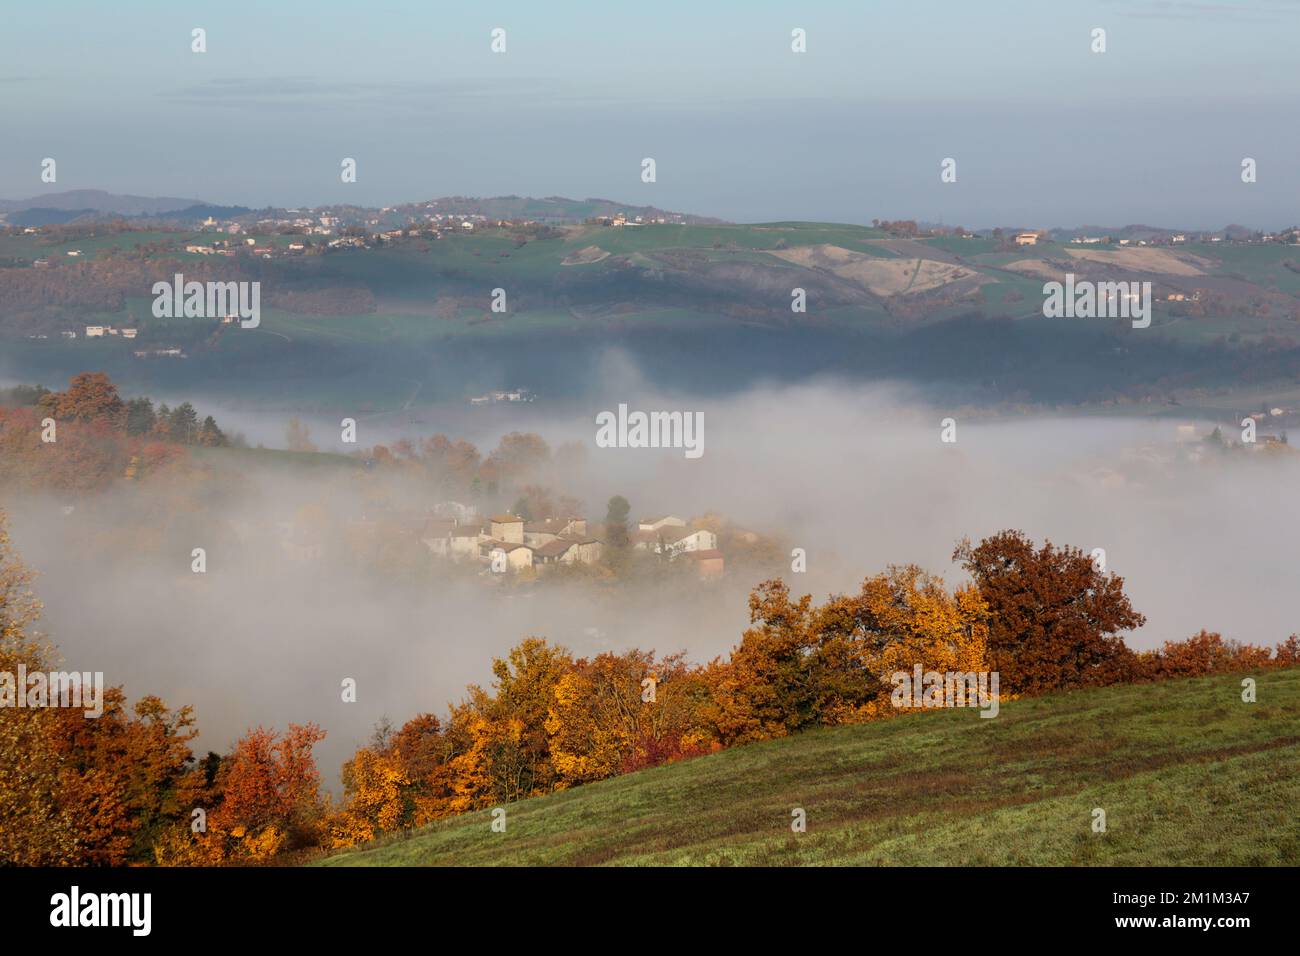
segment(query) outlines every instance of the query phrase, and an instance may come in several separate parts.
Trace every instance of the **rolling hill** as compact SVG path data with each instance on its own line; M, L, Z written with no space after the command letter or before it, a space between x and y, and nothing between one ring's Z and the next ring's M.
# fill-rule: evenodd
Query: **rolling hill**
M610 348L619 349L666 387L725 393L760 379L789 380L815 374L868 379L904 379L943 392L943 401L979 405L1143 403L1161 408L1239 389L1292 390L1300 379L1300 256L1285 242L1196 242L1158 247L1085 246L1046 240L1020 248L976 235L902 239L878 228L819 222L512 225L482 223L471 230L450 227L330 249L326 238L264 233L234 241L201 231L107 225L0 234L0 375L54 385L87 368L103 369L132 388L278 396L284 382L308 404L401 406L417 386L422 401L458 401L489 388L522 387L556 398L585 394L590 371ZM261 283L262 326L231 335L215 320L154 318L149 289L175 273ZM1136 330L1125 321L1044 318L1044 284L1071 274L1082 280L1151 282L1151 327ZM72 337L88 323L137 328L136 339ZM182 348L185 361L141 361L135 350ZM190 249L213 241L233 243L221 256ZM504 312L492 310L495 288L509 294Z
M1297 865L1300 861L1300 668L1258 674L1258 703L1241 702L1240 675L1078 691L1004 703L996 719L980 719L975 710L951 710L850 727L825 729L660 767L507 806L507 832L494 834L486 809L319 860L326 866L523 865ZM806 810L807 832L791 832L793 809ZM1106 811L1106 832L1092 832L1096 808Z

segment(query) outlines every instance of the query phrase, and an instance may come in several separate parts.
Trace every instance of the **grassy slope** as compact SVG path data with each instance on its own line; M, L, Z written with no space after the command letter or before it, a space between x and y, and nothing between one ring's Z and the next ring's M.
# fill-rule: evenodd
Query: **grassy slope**
M1297 865L1300 861L1300 669L1258 674L1258 703L1240 702L1240 677L1226 676L1069 693L1004 704L997 719L980 719L974 710L944 711L860 726L820 730L654 769L509 806L507 834L491 833L488 811L447 820L414 833L325 859L324 865L753 864L1108 865ZM792 807L807 810L807 833L795 836L788 826ZM1092 810L1099 806L1107 812L1107 833L1091 832Z

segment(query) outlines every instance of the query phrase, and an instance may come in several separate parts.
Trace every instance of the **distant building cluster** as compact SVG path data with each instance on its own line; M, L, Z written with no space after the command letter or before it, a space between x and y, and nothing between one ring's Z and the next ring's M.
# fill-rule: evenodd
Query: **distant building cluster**
M453 501L443 501L426 511L383 510L361 514L348 523L348 535L353 547L363 547L368 543L415 539L439 560L482 567L482 573L517 574L523 572L535 573L563 565L597 565L607 556L608 544L600 527L591 527L583 516L555 516L533 521L507 511L483 519L471 506ZM667 560L689 562L700 579L720 577L725 567L715 531L692 527L676 516L642 518L627 538L630 548L662 555ZM281 521L279 531L283 555L294 561L319 560L322 551L320 530Z
M126 339L134 339L138 333L138 328L118 328L111 325L85 325L85 338L92 338L110 336L120 336ZM69 332L65 331L62 337L71 339L76 337L75 331Z

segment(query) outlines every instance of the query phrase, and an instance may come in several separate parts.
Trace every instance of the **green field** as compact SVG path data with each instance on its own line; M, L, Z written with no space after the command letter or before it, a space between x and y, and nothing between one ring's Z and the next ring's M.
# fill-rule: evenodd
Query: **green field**
M478 865L1298 865L1300 853L1300 669L1258 673L1258 703L1242 703L1239 675L1063 693L1003 704L998 718L980 719L976 710L950 710L852 727L818 730L629 775L508 806L506 833L492 833L489 811L470 814L319 861L333 866ZM790 832L792 809L807 811L807 833ZM1106 811L1106 832L1092 832L1095 807Z

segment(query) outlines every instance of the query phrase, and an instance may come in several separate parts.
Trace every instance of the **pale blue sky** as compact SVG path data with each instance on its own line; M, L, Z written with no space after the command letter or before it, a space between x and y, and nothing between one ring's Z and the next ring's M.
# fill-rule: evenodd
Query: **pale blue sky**
M244 204L393 203L448 194L599 196L740 220L914 218L975 226L1148 223L1194 228L1237 222L1271 228L1300 221L1299 4L1296 0L981 0L871 0L781 3L770 0L658 0L644 4L565 0L485 3L409 2L57 2L8 5L0 43L0 96L5 134L0 156L0 198L20 198L76 187ZM38 163L47 155L60 163L57 186L41 184ZM958 160L958 183L940 184L938 163L948 155ZM1244 186L1238 172L1245 155L1259 161L1259 182ZM339 160L358 159L358 183L339 182ZM190 53L190 29L208 30L208 53ZM491 28L507 29L507 54L490 53ZM657 159L658 183L640 182L640 160ZM1107 29L1108 52L1089 52L1093 27ZM807 30L808 53L789 51L793 27Z

